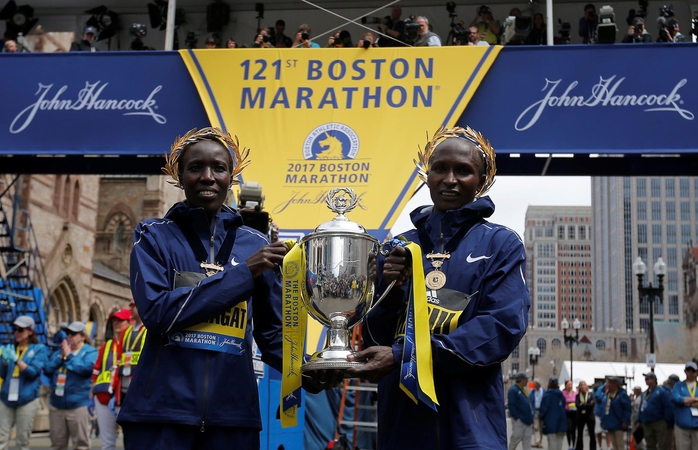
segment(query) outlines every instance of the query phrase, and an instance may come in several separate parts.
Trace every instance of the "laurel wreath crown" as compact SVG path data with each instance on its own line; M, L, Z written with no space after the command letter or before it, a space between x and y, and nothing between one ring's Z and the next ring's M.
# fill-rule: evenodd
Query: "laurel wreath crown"
M243 169L252 162L248 160L250 148L241 148L237 136L233 136L227 132L215 127L207 127L200 130L194 128L182 136L177 137L171 147L169 154L165 152L165 167L162 168L163 173L170 176L167 182L181 189L182 187L179 177L179 162L184 150L190 145L205 140L212 140L218 142L231 152L233 163L231 174L231 189L234 184L239 184L238 176L242 173Z
M495 151L488 140L479 132L467 126L465 128L459 127L448 128L441 126L435 133L430 141L428 133L427 136L428 141L423 152L419 146L418 159L413 160L417 168L419 177L426 183L429 170L430 170L430 161L437 146L446 139L453 138L463 138L474 144L480 152L484 162L484 166L485 181L482 186L476 193L476 198L483 196L488 192L495 182L496 168L495 155Z

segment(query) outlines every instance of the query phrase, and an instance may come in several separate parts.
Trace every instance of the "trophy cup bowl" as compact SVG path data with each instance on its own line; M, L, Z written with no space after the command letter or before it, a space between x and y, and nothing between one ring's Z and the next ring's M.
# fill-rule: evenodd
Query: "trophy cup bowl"
M381 301L391 288L387 289L383 296L371 305L374 293L374 286L369 277L371 258L378 252L380 245L379 241L367 233L362 226L345 218L344 213L352 210L356 205L358 200L353 190L349 188L335 188L328 193L326 202L329 208L338 214L333 220L322 224L300 241L306 266L306 295L302 296L303 302L312 318L329 327L326 345L322 351L315 353L307 363L302 365L301 372L325 369L338 370L364 365L363 362L348 361L347 356L354 353L349 337L349 329L359 323L367 313Z

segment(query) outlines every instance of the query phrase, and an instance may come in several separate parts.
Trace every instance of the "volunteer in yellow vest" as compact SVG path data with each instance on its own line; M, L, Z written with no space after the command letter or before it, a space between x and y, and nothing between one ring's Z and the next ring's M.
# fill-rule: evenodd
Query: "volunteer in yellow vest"
M13 333L17 345L7 345L2 347L2 358L0 366L0 378L5 380L0 391L0 450L8 448L11 428L16 424L16 447L21 450L29 449L29 437L33 427L34 419L40 406L39 394L40 384L40 374L48 359L48 351L47 347L39 343L34 328L35 323L32 317L24 315L18 317L13 323Z
M123 335L122 344L122 355L119 370L121 393L121 401L116 404L120 406L123 402L138 362L145 342L147 331L139 315L134 301L131 301L130 305L133 324L127 328Z
M96 412L99 426L102 449L107 450L114 450L116 438L116 415L115 406L119 399L120 395L119 377L117 375L118 366L122 355L122 339L130 325L131 315L130 310L125 308L118 310L110 315L109 320L113 334L107 330L106 336L107 340L101 347L93 370L91 396L88 409L90 413Z

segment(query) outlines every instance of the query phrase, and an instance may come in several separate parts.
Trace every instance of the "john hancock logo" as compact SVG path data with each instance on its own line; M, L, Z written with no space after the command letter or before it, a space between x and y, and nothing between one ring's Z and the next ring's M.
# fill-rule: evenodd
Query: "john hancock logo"
M333 122L325 124L319 126L310 132L305 140L303 148L303 155L306 160L331 160L354 159L358 153L359 145L359 141L358 136L354 130L348 126L340 123Z

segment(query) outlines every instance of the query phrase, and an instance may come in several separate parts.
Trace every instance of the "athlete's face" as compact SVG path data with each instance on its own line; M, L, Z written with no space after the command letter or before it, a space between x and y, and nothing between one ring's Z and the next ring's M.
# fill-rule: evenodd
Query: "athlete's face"
M467 140L459 138L450 138L440 143L435 150L431 158L427 181L435 211L440 212L457 209L473 201L477 192L481 189L484 184L485 178L482 159L478 149Z
M204 140L191 145L186 149L180 162L180 178L189 206L195 208L202 207L211 221L224 203L231 184L231 171L232 157L229 151L218 142L211 140Z

